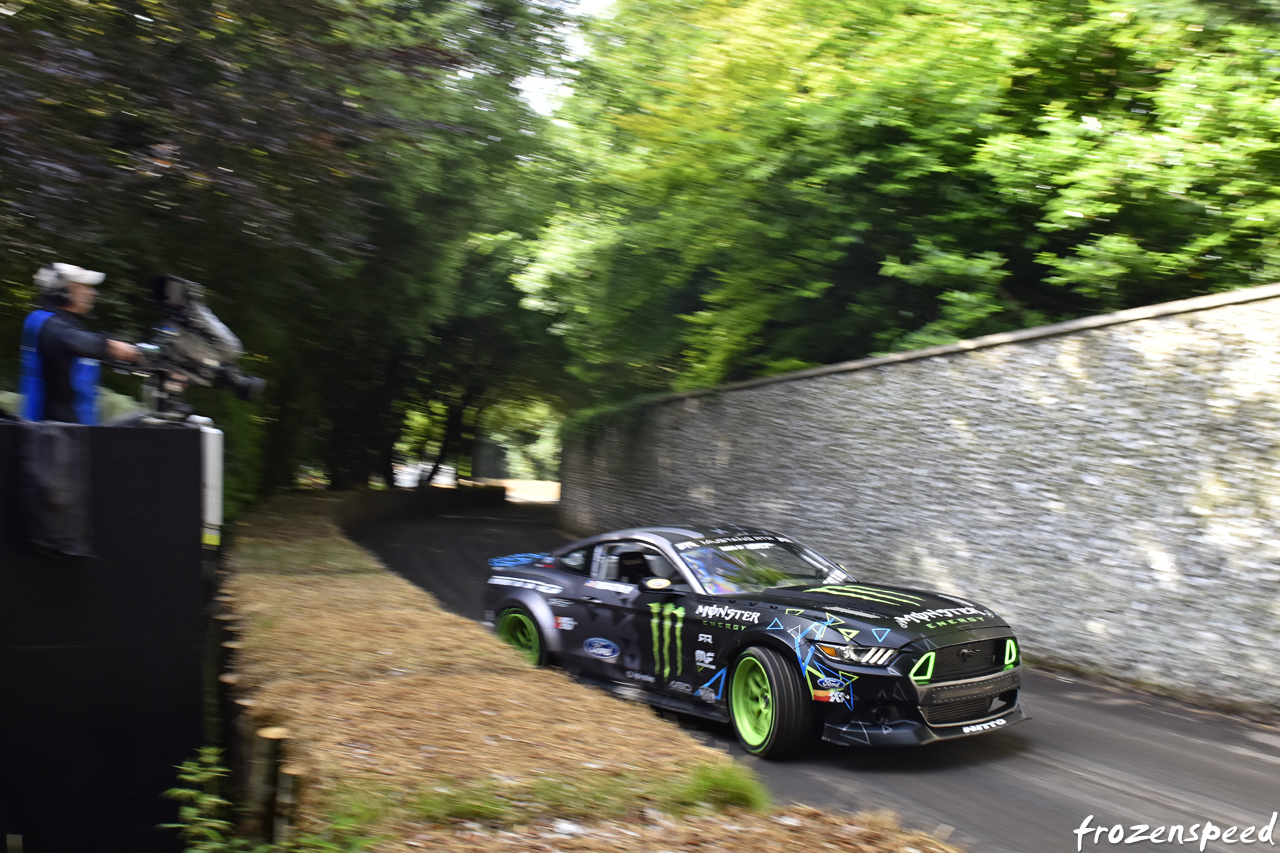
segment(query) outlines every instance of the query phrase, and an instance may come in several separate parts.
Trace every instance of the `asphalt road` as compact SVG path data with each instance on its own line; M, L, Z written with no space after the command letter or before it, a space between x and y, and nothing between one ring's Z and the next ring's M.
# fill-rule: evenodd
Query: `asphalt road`
M777 801L793 801L831 810L891 809L908 825L933 832L978 853L1058 853L1080 849L1140 851L1212 850L1227 851L1271 849L1251 834L1246 845L1238 842L1247 827L1263 828L1280 808L1280 730L1139 693L1106 688L1042 672L1029 672L1022 696L1034 719L1006 731L917 749L854 749L823 744L801 759L780 764L745 755L726 726L684 720L696 736L729 752L753 767L765 780ZM480 619L488 558L511 553L547 550L569 540L554 528L554 507L528 504L421 519L374 522L355 532L357 540L402 575L437 596L446 607L471 618ZM1221 828L1239 826L1232 843L1188 841L1192 826L1208 821ZM1124 842L1172 826L1183 826L1183 843ZM1104 832L1075 833L1087 816ZM1124 826L1122 840L1109 842L1108 829Z

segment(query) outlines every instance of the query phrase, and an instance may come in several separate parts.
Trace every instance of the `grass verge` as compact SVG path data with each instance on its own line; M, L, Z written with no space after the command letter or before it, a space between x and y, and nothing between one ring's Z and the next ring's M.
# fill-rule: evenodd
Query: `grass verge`
M335 825L377 839L368 850L531 850L594 851L644 849L702 850L699 833L712 826L758 851L812 845L838 837L844 850L895 851L908 841L920 852L951 850L930 838L894 828L882 818L857 820L800 809L772 815L764 788L752 772L641 706L580 685L558 670L534 668L477 624L443 610L432 597L393 574L340 534L333 521L338 499L319 493L280 497L241 522L228 563L232 574L225 588L241 631L234 666L237 691L257 724L288 728L287 759L302 775L301 830L321 834ZM547 833L564 836L549 846L537 840Z

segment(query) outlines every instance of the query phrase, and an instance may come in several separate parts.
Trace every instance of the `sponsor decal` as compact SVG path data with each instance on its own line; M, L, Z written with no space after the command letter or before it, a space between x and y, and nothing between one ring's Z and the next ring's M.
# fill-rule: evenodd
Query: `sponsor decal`
M489 584L535 590L541 593L553 595L563 592L563 587L556 585L526 579L503 576L493 576L488 579Z
M689 694L693 692L693 687L686 682L678 681L668 682L668 687L672 690L680 693Z
M699 605L696 610L696 615L708 619L725 621L733 620L751 624L758 623L761 613L753 611L727 607L722 605Z
M819 688L826 690L839 690L845 686L844 680L837 678L823 677L818 679L816 683Z
M669 678L672 667L671 642L674 627L675 645L675 666L677 675L682 674L683 663L682 656L682 633L685 608L677 606L672 602L662 603L655 602L648 605L652 612L651 629L655 671L661 671L664 679Z
M715 653L708 651L699 649L695 651L695 661L696 667L700 669L705 668L715 668Z
M927 623L925 627L931 629L945 627L951 625L979 622L987 621L987 616L972 616L974 617L955 618Z
M707 701L718 701L722 696L725 684L727 669L722 668L706 682L702 685L699 694ZM718 684L718 689L711 693L712 698L706 699L704 695L701 691L710 691L712 686Z
M627 678L645 683L652 684L656 682L656 678L654 675L632 670L628 670L625 674Z
M676 544L675 547L679 552L700 547L717 547L723 550L739 550L744 546L755 545L759 547L767 547L780 543L792 543L791 539L782 536L754 534L750 535L732 535L701 539L696 539ZM722 546L739 546L734 548Z
M636 589L635 585L620 582L599 580L590 580L583 585L592 588L615 592L622 594L628 594L634 592Z
M572 602L566 599L560 598L550 598L546 600L549 606L557 608L563 608L571 606Z
M986 731L1004 726L1007 722L1003 719L998 719L989 722L964 726L962 730L963 733L972 733Z
M697 694L698 697L705 702L713 703L717 700L716 692L709 687L704 686L698 689Z
M620 648L613 642L605 638L593 637L584 641L583 647L587 654L603 660L614 660L620 655Z
M700 633L698 636L698 643L713 643L713 637L711 634Z
M914 623L921 622L930 623L925 627L938 627L959 622L969 622L982 621L987 618L992 618L996 615L992 611L966 606L967 607L921 611L894 617L899 627L905 628Z
M840 690L816 690L812 692L815 701L834 703L845 703L847 699L845 692Z
M506 567L531 563L548 555L544 553L521 553L505 556L492 558L487 561L489 565L495 567Z
M576 626L577 622L574 618L565 616L557 616L555 619L555 626L558 630L567 631L573 630Z

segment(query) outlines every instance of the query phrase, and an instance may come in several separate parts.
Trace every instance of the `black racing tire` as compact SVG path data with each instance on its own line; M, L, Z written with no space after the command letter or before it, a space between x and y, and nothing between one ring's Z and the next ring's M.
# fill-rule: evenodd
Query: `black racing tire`
M519 652L527 660L535 666L544 666L547 662L546 644L538 625L531 613L524 606L516 605L502 610L495 621L495 633Z
M814 717L811 694L805 681L796 670L796 666L773 649L762 646L754 646L745 650L735 662L729 681L729 707L734 729L740 743L751 754L770 759L784 759L796 755L808 745L814 726Z

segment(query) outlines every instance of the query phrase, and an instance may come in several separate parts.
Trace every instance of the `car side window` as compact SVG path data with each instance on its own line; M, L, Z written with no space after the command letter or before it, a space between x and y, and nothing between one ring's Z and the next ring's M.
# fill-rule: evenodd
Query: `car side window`
M674 565L654 546L647 543L635 541L624 541L602 546L598 577L602 580L609 580L637 584L645 577L658 577L670 579L677 585L685 580Z
M559 567L563 570L575 574L586 576L590 574L591 566L591 547L574 550L558 557Z

